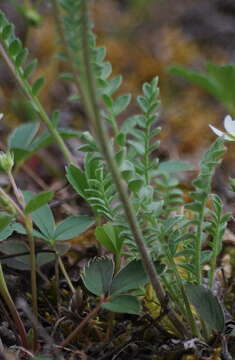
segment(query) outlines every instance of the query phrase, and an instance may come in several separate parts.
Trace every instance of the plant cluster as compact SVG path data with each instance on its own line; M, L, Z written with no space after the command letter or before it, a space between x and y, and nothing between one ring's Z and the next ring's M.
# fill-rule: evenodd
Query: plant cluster
M101 311L141 315L147 311L143 305L148 297L149 289L153 292L153 304L149 312L150 317L156 309L160 315L160 323L175 337L184 341L184 350L189 350L198 356L211 355L216 347L222 346L221 354L227 359L231 359L226 344L231 331L231 318L228 323L222 297L216 291L216 281L217 259L222 247L222 239L231 214L223 211L223 203L219 196L212 193L211 186L214 173L222 158L225 150L223 133L210 147L201 160L199 174L192 183L193 190L190 194L190 202L186 203L176 175L179 171L191 170L191 165L180 161L160 162L157 156L160 143L158 135L161 130L157 123L160 108L158 77L143 84L142 93L137 98L138 114L126 118L120 126L119 116L125 117L125 111L131 101L131 94L115 95L122 83L122 76L112 77L112 65L105 60L106 49L96 45L96 38L90 21L87 0L52 0L61 40L62 51L61 58L67 62L69 71L61 76L74 83L77 93L73 99L82 103L87 117L90 121L90 130L83 133L59 127L60 116L58 110L48 115L39 100L38 94L44 83L42 77L31 83L30 78L37 61L27 61L28 52L14 33L14 27L0 11L0 54L28 99L36 115L47 128L43 134L39 133L39 121L21 125L9 136L6 151L0 154L0 169L7 174L11 189L0 187L0 239L7 248L20 248L19 260L29 253L29 258L24 258L24 266L31 271L31 296L34 319L32 323L33 339L29 337L25 326L8 290L1 264L0 269L0 292L18 329L19 341L24 348L38 351L39 331L37 274L41 266L49 261L54 261L57 282L59 268L66 280L73 296L77 296L77 291L66 270L62 257L67 250L65 243L95 225L95 235L104 255L91 259L82 271L81 278L83 285L94 296L90 311L59 345L63 348L75 343L83 327ZM93 216L69 216L57 224L50 205L54 195L52 191L46 191L35 194L19 187L15 178L15 171L24 164L25 160L53 142L57 143L67 162L65 177L73 189L90 207ZM65 142L69 137L79 137L83 144L77 150L84 153L84 164L80 167ZM11 239L13 233L20 234L27 241ZM209 65L210 75L217 75L216 66ZM44 253L37 253L38 240L43 245ZM58 353L55 344L51 344L51 355ZM201 75L199 83L209 84ZM205 264L209 269L206 274L204 268ZM221 99L218 89L216 96Z

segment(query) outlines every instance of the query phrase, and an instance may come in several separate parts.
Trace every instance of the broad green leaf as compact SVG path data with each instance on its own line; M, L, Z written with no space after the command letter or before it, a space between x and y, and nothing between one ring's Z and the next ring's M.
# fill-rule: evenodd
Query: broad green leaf
M55 225L54 217L52 212L49 206L48 205L44 205L44 206L37 210L32 213L32 217L33 221L42 233L48 240L52 240L54 235Z
M25 235L27 234L27 232L25 228L19 223L14 223L13 226L13 231L15 231L20 234ZM47 237L46 237L40 232L34 229L33 230L33 236L36 238L42 239L46 241L48 241Z
M32 213L32 218L33 222L39 229L42 233L49 241L53 239L53 237L55 229L55 222L53 214L49 206L45 205L43 206ZM26 202L26 207L28 203L28 202L33 199L34 195L34 194L28 191L24 191L23 194L25 198Z
M0 233L10 224L14 216L13 215L9 215L5 213L1 212L3 213L0 213Z
M38 150L47 146L53 143L54 139L51 134L47 131L45 131L42 135L38 136L32 141L31 145L30 150L32 153L38 151ZM80 132L76 130L67 128L57 128L57 130L60 135L63 139L67 139L71 138L78 137L80 136Z
M146 273L140 260L133 260L117 273L114 278L112 282L110 293L112 294L110 295L123 293L131 290L136 289L144 285L148 282L148 278Z
M86 177L84 173L77 167L73 165L69 165L66 170L66 177L69 182L73 187L76 192L84 198L86 198L85 189L89 188L88 187L88 185Z
M54 195L52 191L47 191L34 195L33 197L27 204L24 210L25 214L27 214L27 215L31 213L45 205L50 201L52 200L53 196Z
M87 289L92 293L98 296L100 296L109 292L113 276L114 270L114 265L113 260L107 257L96 257L89 261L89 262L85 267L83 271L82 278L84 284Z
M29 252L29 250L26 244L26 243L21 240L10 239L0 244L0 251L6 255L10 255L22 253ZM15 269L24 271L26 270L30 270L30 256L28 255L23 255L21 256L17 256L13 258L5 259L1 260L3 261L1 262Z
M113 112L115 116L119 115L121 113L126 109L129 104L131 100L131 94L125 94L116 98L113 105Z
M3 263L10 267L14 269L25 271L30 271L31 269L30 255L18 255L17 254L28 252L29 254L29 249L26 244L26 243L21 240L10 239L0 244L0 251L7 255L12 255L16 254L18 256L16 256L12 258L7 259L3 259L2 262ZM48 252L43 252L45 253L41 253L37 254L37 266L40 267L50 262L55 260L55 254Z
M144 182L142 178L134 178L134 179L129 181L128 183L128 187L132 192L137 193L138 193L143 186L144 184Z
M93 225L94 221L95 220L87 216L72 216L67 218L58 224L55 231L54 238L55 241L63 241L71 239L80 235L90 227Z
M119 254L121 250L123 240L116 234L115 229L112 223L108 222L104 224L104 225L96 227L95 234L97 239L104 247L110 251L115 254Z
M14 231L14 225L15 224L11 223L0 232L0 241L2 241L6 239L10 236L11 236Z
M195 307L198 313L203 320L207 323L210 328L221 332L224 330L225 322L223 309L217 297L213 295L211 290L201 285L186 285L186 292L188 296L190 301Z
M29 150L29 147L39 129L39 123L33 122L25 124L24 124L17 127L11 134L8 139L8 145L10 150L19 149L25 150Z
M140 304L136 297L129 295L120 295L112 298L110 301L103 304L102 307L110 311L122 313L135 314L139 314L141 309Z

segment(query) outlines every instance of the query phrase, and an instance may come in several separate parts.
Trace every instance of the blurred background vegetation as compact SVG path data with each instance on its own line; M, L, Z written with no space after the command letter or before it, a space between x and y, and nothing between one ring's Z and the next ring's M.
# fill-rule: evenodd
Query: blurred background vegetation
M228 113L221 103L203 90L170 73L169 69L172 65L179 64L195 70L204 71L207 62L213 62L218 65L233 63L235 51L235 4L233 0L142 0L95 0L90 3L99 44L107 45L108 58L113 64L114 73L122 73L125 80L120 92L132 92L135 96L140 92L141 84L156 75L160 76L160 83L162 106L159 122L163 129L161 135L162 139L161 158L166 158L191 160L196 168L202 152L216 138L209 128L208 123L223 129L223 118ZM46 84L40 94L41 100L49 112L56 108L62 111L62 126L72 126L78 129L87 129L82 107L69 97L75 92L71 84L59 78L59 74L67 68L57 55L60 50L56 28L53 7L50 0L1 0L0 7L15 25L17 34L29 49L32 58L38 58L39 65L35 77L45 76ZM0 138L3 143L8 133L18 124L33 120L35 115L16 85L5 65L0 61L0 111L6 115L0 124ZM220 178L226 177L228 172L230 176L235 176L235 170L232 170L230 161L235 159L234 151L229 151L216 185L221 188ZM136 108L133 102L129 112L135 114Z

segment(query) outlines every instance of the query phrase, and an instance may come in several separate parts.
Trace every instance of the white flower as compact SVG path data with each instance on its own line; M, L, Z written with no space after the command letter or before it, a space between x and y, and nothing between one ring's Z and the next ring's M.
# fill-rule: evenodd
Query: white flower
M3 113L0 113L0 120L2 120L4 115Z
M235 141L235 122L230 115L227 115L224 119L224 127L226 131L227 132L224 132L218 129L211 125L209 125L212 130L216 135L221 137L223 136L225 140L234 141Z

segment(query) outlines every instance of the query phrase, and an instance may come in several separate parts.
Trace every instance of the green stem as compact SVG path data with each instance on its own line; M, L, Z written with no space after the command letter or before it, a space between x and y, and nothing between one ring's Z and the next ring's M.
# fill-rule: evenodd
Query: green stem
M147 134L145 136L145 144L144 161L144 165L145 179L146 185L149 185L150 180L149 177L149 145L150 147L149 141L150 135L151 125L148 125L147 129L146 129Z
M32 304L32 309L34 317L36 322L38 318L38 309L37 288L37 267L36 260L35 241L33 235L33 226L31 218L29 216L25 218L25 224L30 250L30 255L31 275L31 284ZM34 347L36 350L37 338L37 328L34 327Z
M5 280L4 275L1 264L0 262L0 293L9 309L13 319L14 319L16 326L18 329L22 344L23 348L29 349L27 338L27 334L25 328L17 310L9 292Z
M214 275L215 273L217 261L217 257L219 253L220 244L220 240L219 229L216 229L216 234L214 239L213 240L213 247L212 256L210 264L209 280L209 284L208 284L211 289L213 286Z
M103 154L113 178L113 180L122 203L127 220L140 253L144 267L149 277L156 294L162 307L166 309L166 294L161 284L155 269L153 262L147 249L143 235L136 217L134 209L132 204L129 200L128 191L127 193L126 184L122 179L121 175L116 163L112 149L110 146L106 128L104 126L100 116L100 113L96 98L92 73L92 68L90 60L90 54L87 36L88 26L87 4L85 0L82 3L83 10L82 19L83 25L83 49L85 61L85 71L87 83L87 87L89 91L90 101L84 105L86 106L95 130L96 136ZM188 332L184 325L180 320L171 306L169 309L168 315L173 324L178 327L183 336L187 336Z
M31 87L27 81L22 78L23 73L23 69L16 69L13 64L7 53L2 45L0 43L0 53L3 59L9 68L21 88L29 99L32 104L44 123L45 123L58 146L59 146L67 161L72 164L76 164L76 163L71 153L64 142L57 129L53 125L37 97L32 94Z
M193 337L197 337L200 335L199 334L195 320L193 316L188 298L185 290L184 285L178 271L177 267L173 258L170 253L170 251L171 250L167 249L167 256L170 267L174 272L174 274L176 279L177 287L180 289L185 307L186 311L184 312L186 316L187 320L191 327L192 335Z
M164 274L163 274L161 278L162 278L162 282L163 282L165 287L167 290L170 297L173 301L178 306L178 310L186 317L186 313L184 304L181 297L177 296L176 293L174 286L169 282Z
M202 282L201 262L201 252L202 242L203 224L204 215L205 203L206 203L204 200L199 216L198 221L198 225L197 230L195 247L196 251L195 256L196 256L195 261L195 267L197 276L197 280L198 284L201 284Z
M71 281L65 268L62 260L60 256L58 256L58 262L61 270L66 280L69 287L73 294L75 294L76 291Z

